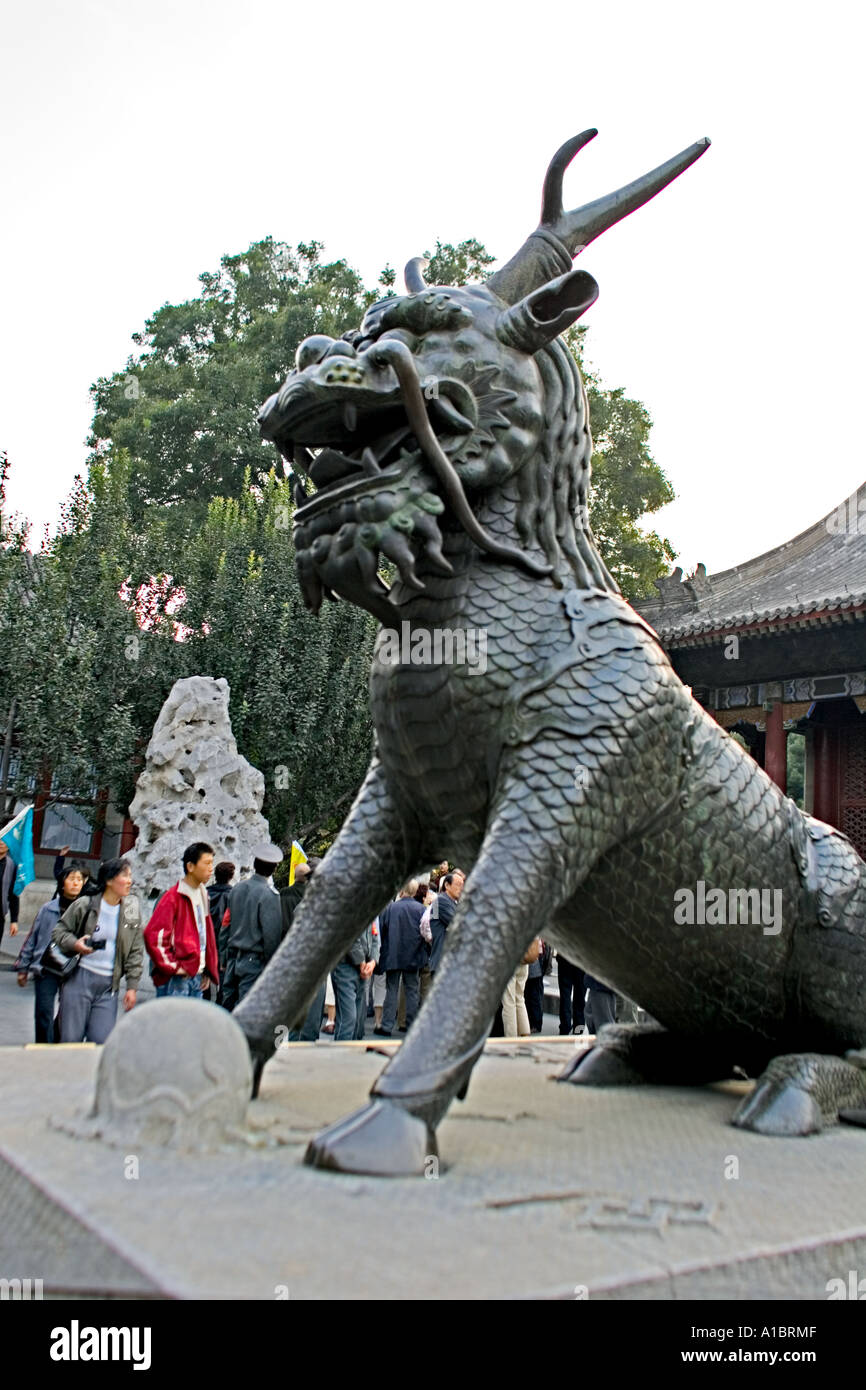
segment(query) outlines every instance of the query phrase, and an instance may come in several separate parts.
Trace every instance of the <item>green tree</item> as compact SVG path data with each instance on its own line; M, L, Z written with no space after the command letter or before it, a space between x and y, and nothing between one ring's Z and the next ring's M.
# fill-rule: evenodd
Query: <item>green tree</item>
M314 333L338 334L357 322L376 294L365 290L358 274L343 260L321 264L321 243L300 243L296 249L267 237L239 255L223 257L219 271L200 274L201 296L178 305L165 304L147 322L143 332L132 335L140 353L130 356L124 369L99 379L92 388L95 411L90 441L93 462L112 459L120 448L132 459L129 496L132 518L141 523L149 507L183 506L183 515L201 519L212 496L237 496L246 476L259 486L277 461L273 447L262 442L256 422L258 406L279 386L292 366L299 341Z
M788 733L786 741L787 784L787 794L800 808L804 809L805 765L805 735L800 733Z
M265 812L276 837L338 824L368 765L372 739L366 691L375 622L348 603L327 604L318 621L304 608L294 572L289 485L272 470L259 489L243 485L238 498L213 498L203 519L178 547L172 519L153 512L145 529L130 523L130 458L119 450L111 459L94 461L87 485L78 480L63 510L60 530L34 555L10 542L0 552L0 641L7 656L0 675L0 708L7 712L13 702L17 773L8 790L20 794L40 787L50 769L52 794L94 797L96 789L109 788L117 805L128 806L155 720L175 680L195 674L226 678L231 688L230 715L240 751L266 775Z
M125 525L122 469L109 478L97 467L92 472L89 490L79 478L63 510L58 534L45 540L35 555L22 547L7 550L0 604L0 640L4 653L0 697L4 709L15 705L14 732L17 751L16 793L41 788L49 769L53 795L73 795L118 782L134 757L140 725L132 695L128 643L137 640L136 621L117 596L124 576Z
M587 327L579 324L567 332L565 339L580 368L586 386L593 440L592 477L589 503L590 525L605 562L629 600L655 595L654 580L668 573L676 554L668 539L641 527L641 519L674 500L674 490L650 451L649 442L652 420L644 404L627 397L623 388L606 389L583 358Z
M137 526L154 507L171 510L147 521L163 531L167 556L184 546L188 526L200 524L212 497L239 497L246 477L259 488L277 461L274 449L260 439L255 417L260 403L279 386L292 365L299 341L316 332L337 336L359 322L367 306L383 292L394 293L395 271L386 266L376 290L368 290L345 260L322 263L320 242L299 243L296 249L267 237L239 255L223 257L219 271L202 273L200 297L179 305L163 305L134 338L140 354L130 357L125 368L94 385L93 462L110 465L120 452L129 457L129 513ZM589 517L605 561L630 599L653 594L653 580L668 571L675 554L669 542L640 522L674 498L673 490L648 448L652 421L646 408L619 388L608 390L582 359L586 328L580 324L565 336L585 375L595 447ZM461 284L485 279L495 258L474 238L453 245L437 239L425 275L430 284Z
M11 470L11 464L6 451L0 451L0 566L6 557L22 549L26 543L29 528L25 522L8 511L8 483ZM0 582L2 582L2 569L0 569Z
M8 514L8 482L11 465L7 453L3 450L0 454L0 649L5 654L0 666L0 817L3 821L13 812L15 797L12 791L14 780L12 773L13 737L17 716L17 701L15 697L15 684L10 671L10 643L14 640L15 626L15 591L24 561L29 527L18 518Z
M376 621L346 602L326 603L317 619L305 609L295 577L289 485L271 472L258 495L246 488L239 498L215 498L178 572L186 600L174 616L191 630L183 645L185 666L192 672L227 677L232 690L231 716L240 751L265 774L267 792L265 807L274 835L294 834L327 824L358 788L370 759L372 736L366 691Z
M476 239L464 240L456 246L449 243L443 243L437 238L434 252L425 252L424 257L429 262L423 274L428 284L461 286L470 283L476 283L486 280L491 272L488 267L494 265L495 259Z

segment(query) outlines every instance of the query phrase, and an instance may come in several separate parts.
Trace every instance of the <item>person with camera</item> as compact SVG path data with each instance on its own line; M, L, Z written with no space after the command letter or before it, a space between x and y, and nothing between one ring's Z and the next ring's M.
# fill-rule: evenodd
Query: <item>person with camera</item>
M117 997L122 977L127 981L122 1005L127 1012L135 1006L137 986L142 973L144 954L140 903L131 893L132 873L128 860L116 858L101 863L97 879L98 893L93 898L80 897L67 908L54 929L51 941L67 956L80 955L79 967L61 985L60 1041L103 1043L113 1028L117 1015Z

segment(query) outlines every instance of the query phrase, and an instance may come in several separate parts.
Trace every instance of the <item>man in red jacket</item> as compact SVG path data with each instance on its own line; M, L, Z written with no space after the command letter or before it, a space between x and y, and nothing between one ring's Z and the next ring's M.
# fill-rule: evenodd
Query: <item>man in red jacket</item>
M145 946L153 962L153 979L158 997L179 996L201 999L208 978L216 987L219 979L217 946L205 886L212 875L214 859L214 849L203 841L189 846L183 856L184 877L159 900L144 933Z

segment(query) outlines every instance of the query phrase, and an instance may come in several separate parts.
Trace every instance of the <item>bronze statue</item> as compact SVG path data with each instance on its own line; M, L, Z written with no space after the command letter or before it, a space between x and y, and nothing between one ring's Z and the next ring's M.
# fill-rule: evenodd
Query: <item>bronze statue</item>
M771 1133L806 1133L866 1098L866 1070L841 1055L866 1045L866 868L844 836L803 814L695 701L674 673L654 633L622 598L593 542L586 519L591 443L585 392L573 359L556 337L596 300L597 284L571 260L604 230L651 198L706 150L705 139L618 193L566 214L561 204L562 173L593 130L564 144L546 172L540 225L504 268L478 287L428 288L417 260L406 267L407 296L382 299L342 340L314 336L299 346L296 369L261 411L262 430L316 489L297 484L295 532L299 576L310 608L335 595L368 608L383 622L370 675L377 752L358 798L306 896L290 935L238 1012L260 1076L280 1025L302 1014L321 979L413 870L445 857L470 871L431 994L402 1046L376 1082L369 1105L311 1142L307 1162L367 1174L421 1173L444 1111L465 1090L503 990L532 937L541 933L594 975L641 1003L657 1024L607 1029L566 1079L596 1085L651 1081L701 1082L769 1068L734 1122ZM461 634L484 640L485 662L459 661ZM702 890L717 913L689 921L688 894ZM380 555L397 569L390 589L378 571Z

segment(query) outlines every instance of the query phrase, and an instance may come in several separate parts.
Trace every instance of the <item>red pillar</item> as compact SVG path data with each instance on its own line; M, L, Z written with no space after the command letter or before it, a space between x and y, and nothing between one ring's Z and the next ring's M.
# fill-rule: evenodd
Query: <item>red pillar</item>
M124 819L121 836L119 853L122 856L132 849L137 839L137 829L131 820L128 817Z
M817 726L814 735L814 789L813 814L815 818L836 826L839 818L838 793L838 732L836 728L828 726Z
M784 793L786 789L786 735L783 724L783 703L778 701L773 704L772 710L768 712L766 725L765 760L765 771Z

